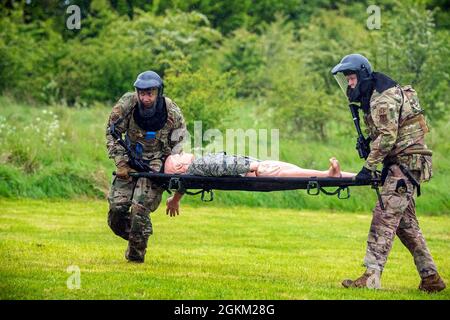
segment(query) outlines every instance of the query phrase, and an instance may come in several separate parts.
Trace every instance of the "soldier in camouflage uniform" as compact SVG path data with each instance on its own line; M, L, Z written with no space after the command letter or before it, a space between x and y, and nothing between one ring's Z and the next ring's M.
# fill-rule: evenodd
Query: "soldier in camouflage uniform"
M350 101L359 103L364 113L364 119L371 141L371 150L362 169L355 179L364 179L371 178L378 165L383 164L382 180L384 181L381 194L381 198L385 207L383 211L378 201L375 207L367 243L367 248L364 264L367 268L365 273L356 280L344 280L342 284L346 287L358 287L381 288L380 278L396 234L411 253L421 279L419 289L428 292L436 292L444 289L445 285L438 273L437 268L428 249L417 220L415 209L415 195L421 191L419 183L430 180L432 173L431 152L424 142L424 135L429 131L415 91L409 86L402 88L394 81L382 73L372 71L369 61L359 54L352 54L345 57L332 71Z
M149 214L157 209L160 203L163 190L155 185L147 178L132 178L128 174L135 170L130 167L129 159L125 150L111 134L110 127L114 124L115 131L124 136L128 146L135 152L136 156L158 172L163 168L164 160L168 155L182 152L181 144L186 131L184 118L178 106L168 97L163 96L163 82L159 75L152 71L147 71L138 75L135 85L135 91L124 94L113 108L108 121L108 127L106 135L108 154L114 161L117 168L110 190L108 198L109 205L108 224L115 234L128 241L128 247L125 254L127 260L135 262L144 262L148 239L153 232L151 220Z

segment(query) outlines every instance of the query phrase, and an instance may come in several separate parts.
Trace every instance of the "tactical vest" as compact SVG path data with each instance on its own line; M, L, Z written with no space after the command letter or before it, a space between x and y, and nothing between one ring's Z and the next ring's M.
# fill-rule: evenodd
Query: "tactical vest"
M180 113L178 106L174 103L169 98L165 97L166 107L168 117L165 126L161 129L155 132L149 132L139 127L134 119L133 114L138 102L135 94L133 94L124 106L125 119L123 121L128 124L125 136L126 142L130 147L136 153L137 157L159 168L161 167L165 157L171 154L171 149L170 144L171 134L174 128L176 118Z
M393 98L396 102L401 105L397 119L398 123L397 137L393 148L385 158L383 162L385 167L395 163L404 165L414 172L418 172L420 181L427 181L431 179L432 175L432 151L428 149L424 141L424 137L429 131L426 121L423 115L423 111L419 103L416 91L410 85L402 87L398 86L387 90L393 91L380 93L374 92L371 99L371 104L375 105L378 103L382 103L384 94L390 95L390 102ZM367 114L364 118L372 140L376 139L380 133L375 126L371 115ZM386 108L384 112L390 112Z
M403 104L401 110L399 122L399 128L406 128L410 125L417 123L419 124L424 134L428 133L429 131L425 118L423 114L423 110L420 105L417 93L410 84L401 88L402 93L403 97Z
M427 148L424 142L424 137L429 131L416 91L409 85L402 87L398 86L387 90L394 90L396 91L391 93L396 101L401 104L398 120L398 132L396 141L394 147L387 157L394 157L398 155L418 154L431 155L432 151ZM368 132L373 140L380 134L375 126L372 118L370 114L366 114L364 119L368 128ZM373 92L371 103L377 103L384 93Z

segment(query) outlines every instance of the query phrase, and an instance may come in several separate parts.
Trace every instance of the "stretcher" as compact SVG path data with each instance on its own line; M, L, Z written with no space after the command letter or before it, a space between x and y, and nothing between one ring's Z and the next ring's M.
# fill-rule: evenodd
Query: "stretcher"
M214 197L213 190L243 191L264 192L281 191L303 189L307 190L307 195L318 195L322 193L326 195L335 195L340 199L347 199L351 196L349 187L358 186L370 186L377 191L377 194L380 199L379 191L380 179L376 178L368 180L358 180L354 178L310 177L305 178L291 177L256 177L226 176L216 177L188 175L185 174L179 175L149 172L136 172L129 175L136 178L144 177L150 179L153 183L166 190L170 193L174 191L190 195L194 195L201 194L201 201L213 201ZM199 190L194 193L188 190ZM328 190L324 188L335 188L332 190ZM209 198L205 197L209 194Z

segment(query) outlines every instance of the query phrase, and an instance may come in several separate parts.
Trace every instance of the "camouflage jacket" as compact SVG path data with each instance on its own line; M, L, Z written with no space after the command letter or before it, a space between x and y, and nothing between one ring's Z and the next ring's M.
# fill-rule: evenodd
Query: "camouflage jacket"
M374 90L370 102L370 112L364 116L364 121L367 127L367 132L370 136L372 140L371 147L371 151L364 166L372 170L376 169L376 166L387 159L398 159L404 156L421 154L424 155L431 155L431 150L428 149L424 142L424 136L428 131L425 119L422 113L416 93L410 86L403 87L395 86L380 93ZM411 167L410 162L405 164Z
M107 148L109 158L114 159L116 165L120 162L129 160L124 148L113 138L109 132L109 126L122 117L126 117L116 127L116 131L121 134L125 134L128 142L132 150L136 150L137 143L142 146L142 159L148 162L153 169L159 171L163 164L164 160L168 155L182 152L182 145L186 130L185 121L181 111L177 105L170 99L165 96L166 107L168 115L167 121L164 127L156 132L156 136L151 138L147 138L146 131L140 128L135 121L133 117L133 110L137 105L137 95L133 92L128 92L122 96L113 108L109 118L106 132Z
M218 177L223 176L229 176L244 175L250 171L250 159L246 157L240 156L228 156L223 152L219 153L209 154L205 156L195 159L192 164L188 166L187 174L193 175L204 176L214 176Z

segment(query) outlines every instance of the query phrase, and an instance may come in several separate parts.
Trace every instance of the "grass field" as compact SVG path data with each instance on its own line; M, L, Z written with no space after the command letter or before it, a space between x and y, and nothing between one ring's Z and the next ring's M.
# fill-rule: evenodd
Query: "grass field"
M216 207L206 204L200 207L183 206L180 217L172 218L165 215L162 206L151 216L155 232L151 239L145 264L136 265L126 262L123 255L127 243L113 234L106 224L106 201L84 199L65 201L0 199L0 299L450 299L449 288L438 294L428 295L417 290L419 279L409 252L396 240L383 276L381 291L345 289L339 284L343 278L359 276L363 270L361 264L365 251L365 243L370 221L370 213L328 213L320 211L305 211L282 209L265 209L241 207ZM444 279L450 281L450 216L421 216L419 220L431 251ZM80 269L80 289L68 289L67 282L74 273L66 272L71 265Z

